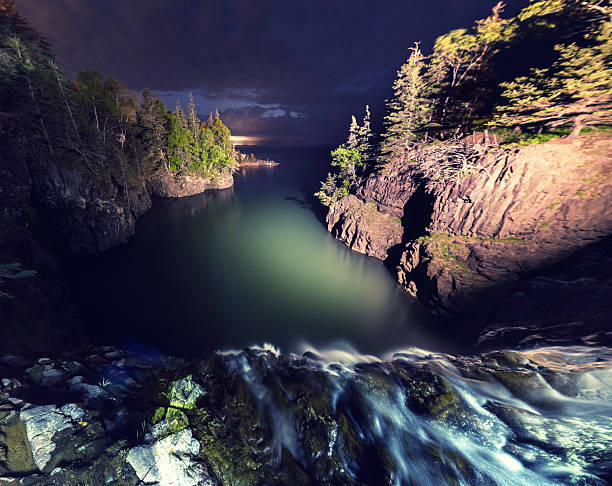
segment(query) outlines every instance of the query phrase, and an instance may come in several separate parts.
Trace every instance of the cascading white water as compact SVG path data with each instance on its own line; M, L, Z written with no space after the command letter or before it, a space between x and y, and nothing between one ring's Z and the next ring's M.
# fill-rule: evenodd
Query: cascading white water
M282 355L271 346L249 348L246 352L222 352L225 363L246 382L253 395L263 422L269 424L279 464L284 450L306 469L326 470L321 464L328 460L327 472L319 473L318 480L332 481L335 474L368 484L419 485L457 484L526 485L605 485L612 466L612 351L606 348L552 347L520 352L501 352L469 357L457 357L411 348L395 352L381 358L360 355L351 349L332 349L320 350L305 346L303 355ZM323 393L331 411L323 418L326 446L315 452L306 441L308 425L291 404L308 398L298 398L289 389L293 373L306 373L322 378L322 390L311 390L315 408ZM360 445L351 445L350 437L355 437Z

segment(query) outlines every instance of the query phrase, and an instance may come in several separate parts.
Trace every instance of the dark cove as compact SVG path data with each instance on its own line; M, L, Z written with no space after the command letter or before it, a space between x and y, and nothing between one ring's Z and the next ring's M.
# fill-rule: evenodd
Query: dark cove
M181 355L202 355L216 349L234 348L269 342L286 351L296 350L304 342L319 345L351 344L362 352L377 353L413 345L435 350L456 351L467 349L469 340L440 327L416 301L399 290L390 271L380 261L352 252L326 231L318 202L312 198L328 161L328 150L313 148L257 148L253 149L259 156L272 158L282 164L276 167L243 168L237 175L235 187L185 198L155 201L152 210L138 221L136 236L126 244L94 256L72 255L65 259L69 282L89 333L94 341Z

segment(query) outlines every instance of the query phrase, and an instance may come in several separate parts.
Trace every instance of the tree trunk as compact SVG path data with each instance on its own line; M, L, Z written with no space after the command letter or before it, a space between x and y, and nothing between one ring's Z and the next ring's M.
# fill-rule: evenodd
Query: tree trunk
M76 135L78 140L80 141L80 135L70 106L66 96L58 73L57 66L52 62L50 62L56 76L57 82L66 107Z
M572 139L577 137L581 132L585 125L583 124L584 116L580 115L576 117L574 121L574 125L572 130L568 137L568 138Z

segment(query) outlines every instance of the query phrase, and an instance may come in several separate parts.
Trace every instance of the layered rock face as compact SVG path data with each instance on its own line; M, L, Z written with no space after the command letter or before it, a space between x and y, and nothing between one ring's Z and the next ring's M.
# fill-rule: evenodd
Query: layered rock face
M151 199L142 181L127 185L115 180L106 174L100 176L90 173L82 168L37 161L29 165L32 183L31 197L33 205L40 213L44 221L50 221L47 225L49 232L62 246L66 246L75 251L93 252L107 249L125 241L134 234L136 220L151 207Z
M452 173L435 172L436 162L430 158L446 156L443 149L437 154L432 150L426 157L419 148L362 181L356 195L338 200L330 209L328 220L330 229L349 245L357 239L369 242L363 248L365 252L380 258L398 239L388 240L357 221L352 215L355 207L369 200L375 201L381 214L402 218L404 225L402 243L404 249L397 265L400 283L442 312L472 309L476 300L484 309L486 302L495 303L513 289L513 283L529 273L568 258L579 249L612 236L612 158L610 152L612 137L604 133L593 133L570 139L559 139L536 145L512 147L480 147L477 156L470 148L471 158L465 170Z
M388 258L388 250L401 243L403 230L400 219L389 214L379 211L375 202L371 201L365 202L353 195L349 195L332 204L327 217L328 229L334 236L342 241L354 250L384 260Z

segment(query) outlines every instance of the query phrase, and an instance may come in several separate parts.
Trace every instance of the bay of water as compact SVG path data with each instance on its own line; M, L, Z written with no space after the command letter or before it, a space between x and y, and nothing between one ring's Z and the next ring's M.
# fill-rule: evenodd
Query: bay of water
M365 353L376 353L413 345L437 350L458 351L464 345L456 332L451 336L412 298L400 291L390 270L377 260L353 252L328 234L322 220L322 211L312 196L325 173L328 160L328 150L260 147L253 150L260 156L269 156L282 164L276 167L245 168L236 177L235 187L186 198L154 201L152 210L138 221L136 235L126 244L95 256L71 258L68 276L89 335L97 342L142 348L181 355L202 355L216 349L236 348L268 342L292 352L305 342L320 346L350 345Z

